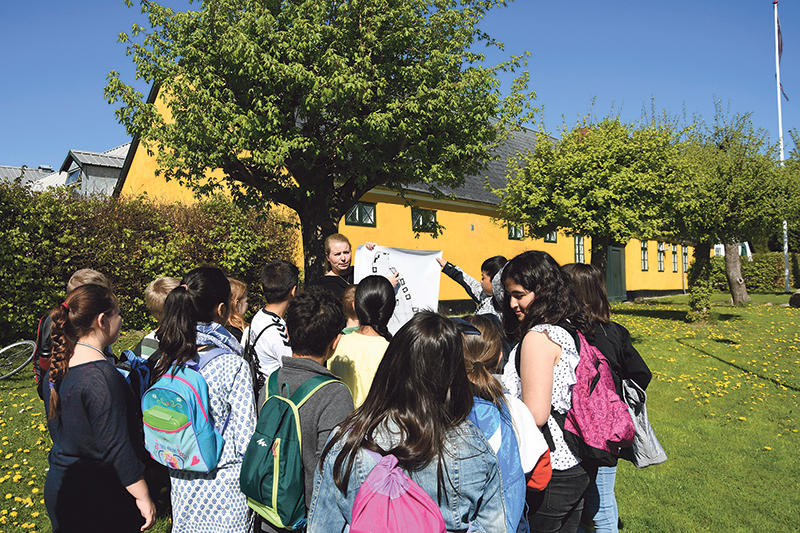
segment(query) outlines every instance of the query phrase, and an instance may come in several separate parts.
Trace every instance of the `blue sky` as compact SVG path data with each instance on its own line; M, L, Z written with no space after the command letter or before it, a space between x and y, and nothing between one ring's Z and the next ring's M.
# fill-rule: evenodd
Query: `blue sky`
M564 118L570 124L591 110L597 117L618 112L624 120L637 120L653 98L657 107L674 114L695 113L712 118L714 97L735 112L752 112L755 125L768 129L773 139L777 141L777 127L772 0L587 1L558 1L519 0L488 16L483 28L506 43L506 53L532 52L528 67L539 106L543 106L545 127L556 132ZM148 86L134 79L133 64L115 38L134 22L144 23L137 8L126 8L122 0L30 0L26 2L0 1L0 133L0 165L60 166L70 148L102 151L130 140L102 95L107 73L114 69L146 95ZM781 79L791 101L783 103L784 130L789 151L788 128L800 128L800 2L784 0L778 5L784 39Z

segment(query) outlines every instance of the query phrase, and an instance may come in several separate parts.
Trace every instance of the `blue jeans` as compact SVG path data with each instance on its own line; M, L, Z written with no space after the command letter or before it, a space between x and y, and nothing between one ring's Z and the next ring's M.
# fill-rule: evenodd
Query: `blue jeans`
M609 467L599 466L595 480L589 486L584 496L584 523L594 526L594 531L598 533L618 533L618 509L614 491L617 466ZM587 533L583 526L577 530L581 533Z

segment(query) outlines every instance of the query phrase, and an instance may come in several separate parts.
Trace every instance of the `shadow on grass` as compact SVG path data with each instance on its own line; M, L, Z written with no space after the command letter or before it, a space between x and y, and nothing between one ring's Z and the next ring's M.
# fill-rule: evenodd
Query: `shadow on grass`
M741 371L752 375L762 380L771 382L774 384L796 392L800 392L800 387L787 384L777 379L765 375L753 370L724 359L707 351L686 342L694 337L683 338L675 339L678 343L686 347L704 354L721 363ZM717 342L725 344L734 344L736 343L728 339L713 339Z
M613 310L613 314L653 318L664 320L669 320L682 322L686 322L687 311L660 309L637 308L617 308ZM719 313L711 311L710 322L719 321L725 322L741 318L740 315L731 313Z
M684 322L686 321L686 312L684 311L659 309L637 308L622 308L620 309L614 309L612 313L619 315L625 315L642 317L655 318L665 320L670 320Z

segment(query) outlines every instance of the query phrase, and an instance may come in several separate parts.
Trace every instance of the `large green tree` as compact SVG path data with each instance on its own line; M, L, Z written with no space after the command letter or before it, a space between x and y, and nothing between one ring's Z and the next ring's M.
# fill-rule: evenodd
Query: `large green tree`
M207 0L196 9L178 13L151 1L140 0L141 10L149 17L150 30L135 25L130 33L120 35L136 65L137 77L159 85L170 115L166 117L112 71L105 92L110 103L120 103L116 116L132 136L137 134L149 149L156 152L163 175L205 193L226 184L240 203L280 203L296 211L301 221L307 279L323 274L323 238L336 231L339 219L369 190L380 185L400 191L404 184L424 182L437 194L441 185L459 186L464 176L480 172L506 131L527 119L533 95L527 91L527 72L519 73L508 95L502 95L497 73L515 70L525 62L523 56L513 56L498 65L487 65L481 46L503 46L478 27L484 16L507 0ZM214 168L224 171L222 180L204 180Z
M700 122L681 146L682 169L679 181L671 193L672 227L674 232L696 244L694 262L690 276L690 318L703 318L707 316L710 290L709 279L709 254L714 243L724 243L726 248L726 270L732 299L735 304L744 304L749 298L741 272L738 243L749 240L768 228L779 225L782 217L786 215L788 206L787 185L774 159L774 150L765 131L754 128L749 114L726 115L718 105L714 120L710 125Z
M674 180L675 166L673 157L676 135L675 130L670 124L653 122L626 125L617 118L607 118L594 123L585 121L570 129L563 129L559 141L540 133L534 151L520 156L509 173L506 187L495 191L501 199L500 208L503 217L512 222L525 225L532 236L541 237L560 228L570 234L592 236L591 263L605 272L608 245L627 243L632 237L649 238L664 233L664 219L665 183Z

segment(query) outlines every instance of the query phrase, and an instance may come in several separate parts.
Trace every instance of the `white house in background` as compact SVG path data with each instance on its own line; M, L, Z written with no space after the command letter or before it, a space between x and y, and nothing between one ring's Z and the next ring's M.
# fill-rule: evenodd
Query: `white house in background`
M47 176L53 174L53 167L42 165L37 168L27 167L6 166L0 165L0 182L12 182L18 180L24 185L30 185Z
M131 143L127 143L101 153L78 150L70 150L66 158L60 168L60 172L68 174L64 184L72 186L82 194L95 194L112 195L118 180Z
M739 252L741 257L745 257L750 261L752 261L752 253L748 242L739 243ZM724 257L725 255L725 244L714 244L714 255Z
M71 186L80 194L94 194L111 195L119 179L124 162L132 143L127 143L100 153L81 150L70 150L59 170L55 172L51 166L41 166L37 168L5 166L0 165L0 182L7 182L18 181L22 184L30 186L33 191L43 191L52 187Z
M54 172L41 178L31 184L31 190L40 192L52 187L57 187L64 186L68 177L68 172Z

